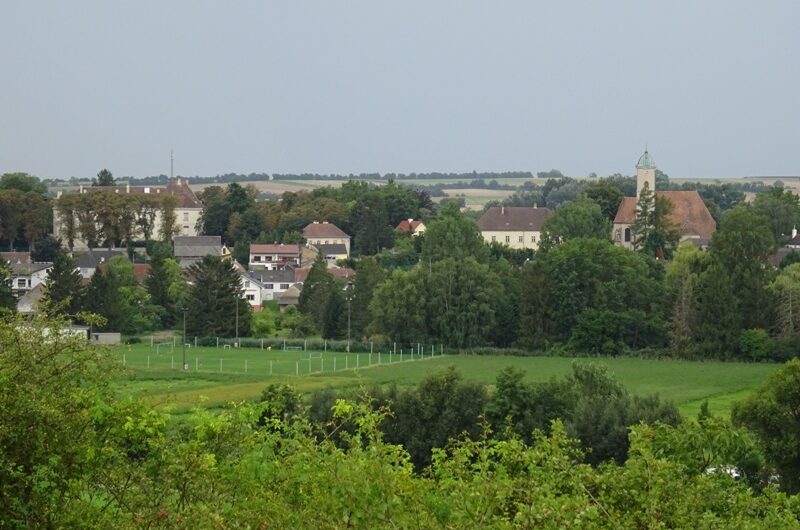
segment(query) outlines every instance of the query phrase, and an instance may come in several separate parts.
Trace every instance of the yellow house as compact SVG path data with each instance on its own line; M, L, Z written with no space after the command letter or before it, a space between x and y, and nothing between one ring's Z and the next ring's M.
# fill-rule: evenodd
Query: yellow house
M537 249L541 238L541 231L544 223L552 214L552 210L545 208L521 207L505 207L501 206L489 208L477 222L478 226L485 241L489 244L496 242L517 249Z
M350 246L350 236L335 225L325 221L321 222L315 221L303 228L303 236L308 244L318 247L321 245L343 245L345 250L345 258L349 256Z

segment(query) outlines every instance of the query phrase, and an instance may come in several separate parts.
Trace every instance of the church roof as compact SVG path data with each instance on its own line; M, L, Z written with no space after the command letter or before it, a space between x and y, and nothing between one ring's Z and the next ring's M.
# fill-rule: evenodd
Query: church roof
M680 229L682 234L708 239L716 229L716 223L711 215L702 199L696 191L656 191L656 196L669 198L673 205L673 210L669 216L669 221L677 225ZM614 220L614 224L633 224L636 216L636 197L625 197L621 202Z
M642 154L637 163L636 167L646 169L655 169L655 164L654 160L647 150L646 148L643 154Z

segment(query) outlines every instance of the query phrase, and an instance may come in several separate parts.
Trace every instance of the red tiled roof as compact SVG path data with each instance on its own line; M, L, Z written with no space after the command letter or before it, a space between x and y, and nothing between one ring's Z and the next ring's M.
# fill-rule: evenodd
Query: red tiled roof
M478 221L478 226L481 231L540 231L545 221L552 215L552 210L545 208L519 207L493 207L488 209Z
M669 198L673 205L673 210L669 216L669 220L680 228L682 234L696 236L705 239L709 239L716 229L716 223L711 215L702 199L696 191L656 191L656 196ZM621 202L613 224L633 224L636 216L636 197L625 197Z
M422 221L416 220L408 220L404 219L397 225L396 229L406 232L412 232L416 230L422 223Z
M337 267L335 268L328 268L328 272L336 279L350 279L355 276L355 271L353 269L345 267ZM295 268L295 282L302 283L306 280L310 271L311 267Z
M295 256L299 256L301 252L299 244L250 244L250 254L285 254Z
M133 264L133 273L138 283L142 284L147 274L151 267L151 264Z
M335 238L349 238L350 236L337 227L337 226L327 222L315 222L306 226L303 230L303 236L307 238L318 238L322 237Z

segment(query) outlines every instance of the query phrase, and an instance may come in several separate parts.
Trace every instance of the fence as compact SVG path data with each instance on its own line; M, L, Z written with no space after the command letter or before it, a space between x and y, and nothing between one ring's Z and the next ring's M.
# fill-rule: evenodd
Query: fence
M330 340L315 338L283 338L279 337L261 338L239 338L237 344L237 339L216 337L187 337L187 344L196 347L214 347L222 349L233 348L258 348L264 350L343 352L356 353L392 352L395 356L401 353L410 354L424 355L443 354L448 353L444 345L425 344L418 342L413 343L364 341ZM172 342L175 347L180 347L182 341L174 336ZM156 345L155 338L151 336L149 340L151 347Z
M197 354L190 346L186 351L186 361L188 370L192 372L242 374L277 376L299 376L365 369L411 362L417 362L440 357L444 355L433 348L426 353L421 345L418 352L402 349L396 354L392 351L366 353L344 352L298 352L290 350L281 353L273 352L271 357L265 350L264 355L234 355L240 351L224 350L232 355L224 357L217 357L210 353ZM124 367L153 370L181 370L183 356L177 349L174 353L162 350L167 353L157 353L135 354L129 352L120 354ZM294 356L289 359L282 357L275 358L275 353ZM253 351L241 350L243 354Z

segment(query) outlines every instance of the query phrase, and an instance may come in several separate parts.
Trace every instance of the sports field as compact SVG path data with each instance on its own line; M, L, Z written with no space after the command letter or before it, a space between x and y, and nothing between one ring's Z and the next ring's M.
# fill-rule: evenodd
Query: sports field
M117 382L120 393L141 395L154 404L171 405L183 409L195 406L213 407L257 398L267 384L279 382L291 383L305 393L330 385L339 388L365 388L375 384L415 385L427 375L450 365L456 365L466 379L492 384L500 370L510 365L525 371L528 381L544 381L569 374L573 362L590 362L604 365L633 394L658 393L661 397L674 401L684 414L695 414L706 398L714 414L728 414L733 402L743 398L780 365L761 364L606 358L524 357L453 355L441 355L439 351L391 353L384 352L356 353L291 350L227 349L210 347L186 348L187 371L181 370L182 352L180 346L163 345L159 348L141 345L116 347L111 351L125 367Z

